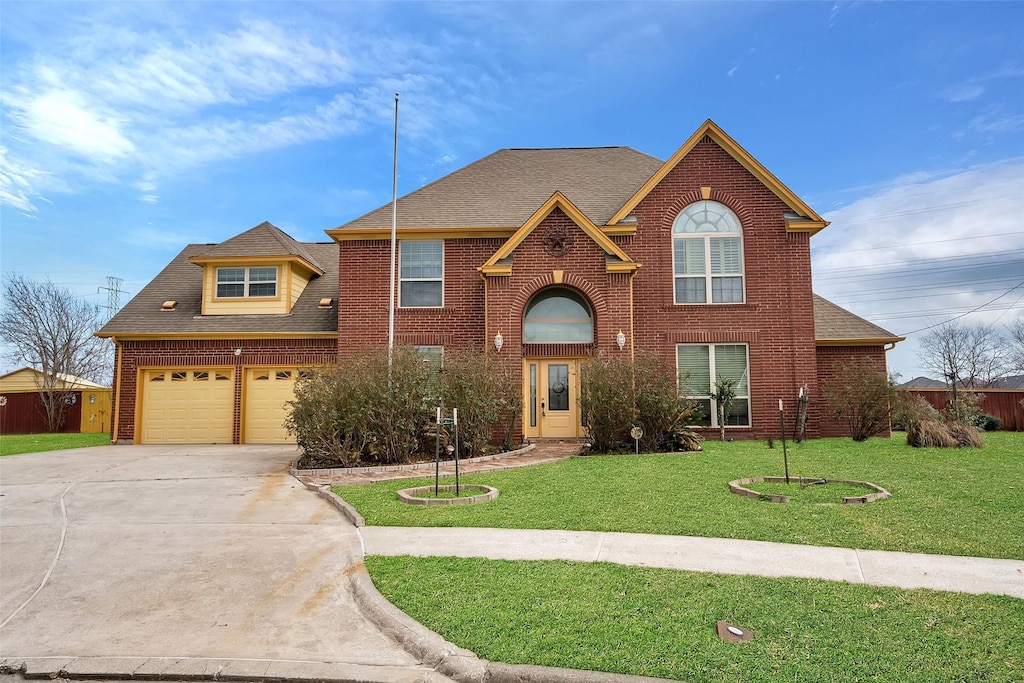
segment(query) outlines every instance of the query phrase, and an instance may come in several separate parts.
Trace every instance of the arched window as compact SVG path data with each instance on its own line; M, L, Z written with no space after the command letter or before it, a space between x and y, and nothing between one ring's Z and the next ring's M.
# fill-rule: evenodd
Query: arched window
M592 343L594 338L593 331L593 320L589 305L579 294L565 288L553 288L541 292L529 303L524 317L523 336L525 343Z
M736 214L726 206L714 201L700 201L686 207L677 217L673 226L673 255L675 304L712 303L740 303L744 302L742 227Z

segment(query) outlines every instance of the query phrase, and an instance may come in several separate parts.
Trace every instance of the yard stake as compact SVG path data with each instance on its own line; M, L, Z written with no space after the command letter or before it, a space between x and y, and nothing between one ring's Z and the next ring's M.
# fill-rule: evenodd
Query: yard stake
M779 411L782 443L784 456L784 464L785 480L787 485L790 483L788 471L788 461L785 432L785 421L783 403L782 399L779 399Z

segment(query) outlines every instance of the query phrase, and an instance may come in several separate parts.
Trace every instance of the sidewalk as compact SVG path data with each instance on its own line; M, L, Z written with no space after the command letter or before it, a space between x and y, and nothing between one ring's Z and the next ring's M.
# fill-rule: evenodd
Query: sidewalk
M580 562L609 562L618 564L716 573L782 577L812 578L909 589L918 588L980 594L990 593L1024 598L1024 561L878 551L742 540L602 532L473 528L436 528L364 527L359 529L366 555L398 555L476 557L510 560L564 560Z

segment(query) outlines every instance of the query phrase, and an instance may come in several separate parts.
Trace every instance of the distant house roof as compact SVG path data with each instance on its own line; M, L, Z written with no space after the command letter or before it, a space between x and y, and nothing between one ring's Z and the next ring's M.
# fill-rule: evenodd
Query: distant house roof
M1017 390L1024 389L1024 375L1014 375L1000 378L982 387L974 387L962 383L958 383L958 387L964 389L1006 389ZM947 385L944 381L936 380L921 376L912 379L899 385L900 388L915 389L946 389Z
M613 215L663 164L661 160L627 147L602 147L598 148L503 149L468 165L398 199L398 225L405 228L498 227L518 227L524 224L536 210L556 192L561 192L596 225L605 225ZM391 227L391 205L387 204L339 227L338 230Z
M15 392L32 392L37 391L42 387L44 372L31 367L24 367L0 376L0 391ZM87 379L64 373L55 373L58 383L57 388L61 390L106 389L110 388Z
M905 339L894 334L862 318L815 294L813 298L814 304L815 337L818 345L873 345L895 343Z
M944 389L946 386L944 382L939 380L935 380L924 376L918 376L906 382L899 384L899 388L928 389Z
M189 244L96 334L102 337L126 335L167 336L222 336L232 334L306 334L337 333L337 311L335 307L322 308L318 305L321 299L338 297L338 243L300 243L267 222L219 244ZM192 261L228 256L297 256L323 274L312 278L288 314L232 315L201 315L203 268ZM165 301L176 301L173 309L162 309Z

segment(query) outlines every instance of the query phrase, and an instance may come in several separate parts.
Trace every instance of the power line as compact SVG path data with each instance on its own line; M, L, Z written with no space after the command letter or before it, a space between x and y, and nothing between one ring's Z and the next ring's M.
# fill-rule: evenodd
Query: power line
M875 251L881 249L890 249L917 246L921 246L934 244L982 239L997 237L1019 235L1024 234L1024 231L1016 231L1002 233L936 240L931 240L923 242L883 245L837 251L828 251L825 255L843 254L866 251Z
M962 314L949 319L943 322L935 324L906 333L900 336L907 336L943 325L971 314L997 301L1011 292L1023 286L1024 286L1024 281L1021 282L990 301ZM1006 308L1007 310L1014 307L1012 306Z

